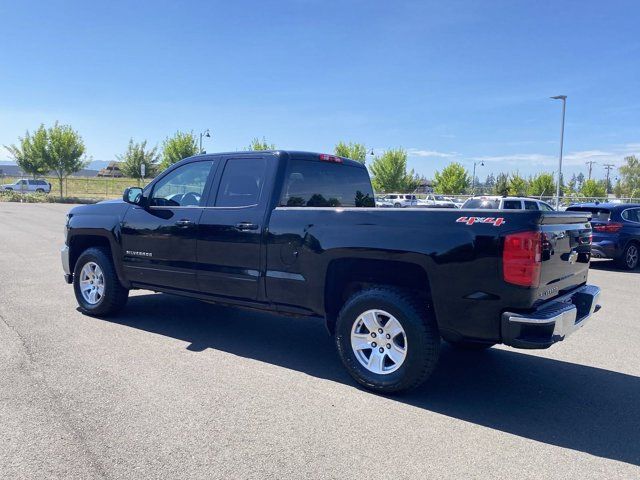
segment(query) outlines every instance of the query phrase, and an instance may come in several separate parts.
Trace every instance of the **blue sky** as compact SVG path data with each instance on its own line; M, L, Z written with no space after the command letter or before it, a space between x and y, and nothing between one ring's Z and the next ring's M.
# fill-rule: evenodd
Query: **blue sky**
M517 170L524 175L556 168L561 104L548 96L568 94L565 152L567 174L586 170L585 161L595 159L594 177L604 178L603 162L620 163L626 154L640 154L640 2L634 1L394 1L293 1L111 2L5 1L0 2L2 24L0 56L0 145L12 144L29 129L58 120L79 130L93 160L109 160L125 150L129 137L155 145L177 130L211 129L214 138L204 143L208 151L237 150L262 135L281 148L330 151L338 140L362 142L377 151L400 146L410 151L410 166L428 177L452 160L471 168L474 160L486 160L477 175ZM10 159L3 149L0 159Z

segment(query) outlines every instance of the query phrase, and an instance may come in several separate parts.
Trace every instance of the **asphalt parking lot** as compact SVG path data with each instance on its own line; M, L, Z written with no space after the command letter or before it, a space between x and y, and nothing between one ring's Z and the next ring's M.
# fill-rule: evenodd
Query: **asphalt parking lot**
M107 320L80 315L71 288L63 282L59 254L67 205L0 203L0 479L268 478L640 478L640 272L619 272L605 262L596 262L589 280L603 288L603 308L594 319L568 340L545 351L521 351L499 346L482 353L460 353L444 347L438 371L423 387L403 396L386 398L358 389L343 369L321 322L279 317L148 292L134 292L123 314Z

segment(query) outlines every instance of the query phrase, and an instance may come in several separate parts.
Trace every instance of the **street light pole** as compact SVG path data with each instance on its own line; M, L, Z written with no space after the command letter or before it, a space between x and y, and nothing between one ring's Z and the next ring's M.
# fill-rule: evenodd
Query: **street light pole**
M474 161L473 167L472 186L472 195L475 195L475 187L476 171L476 167L478 163L482 166L484 166L484 162L482 161L478 162Z
M556 209L559 209L561 180L562 170L563 145L564 135L565 114L566 106L566 95L560 95L551 97L552 99L561 100L563 101L562 111L561 132L560 141L559 162L556 195Z
M203 136L210 138L210 134L209 129L204 130L206 131L200 133L199 136L199 152L197 153L202 153L202 142Z

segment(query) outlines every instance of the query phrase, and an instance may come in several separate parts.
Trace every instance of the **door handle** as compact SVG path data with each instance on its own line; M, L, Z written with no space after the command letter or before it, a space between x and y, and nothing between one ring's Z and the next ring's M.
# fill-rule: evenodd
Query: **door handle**
M194 222L190 220L186 219L182 219L177 221L174 224L180 227L188 227L194 225Z
M258 229L258 225L250 222L240 222L235 225L235 228L242 231L251 230L256 230Z

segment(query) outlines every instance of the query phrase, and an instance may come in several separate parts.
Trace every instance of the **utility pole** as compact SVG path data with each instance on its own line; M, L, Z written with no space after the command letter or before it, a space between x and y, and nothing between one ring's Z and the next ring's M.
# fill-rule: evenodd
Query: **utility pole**
M591 180L592 168L593 164L594 164L598 163L592 160L590 161L585 162L586 166L587 164L589 168L588 171L588 179Z
M604 164L603 166L606 170L607 171L606 176L606 193L609 194L610 192L610 170L616 166L613 164Z
M560 148L559 155L558 174L556 194L556 209L559 209L562 172L563 142L564 144L564 131L565 119L566 103L567 95L559 95L550 98L557 100L562 100L562 116L560 138Z

